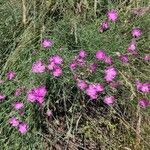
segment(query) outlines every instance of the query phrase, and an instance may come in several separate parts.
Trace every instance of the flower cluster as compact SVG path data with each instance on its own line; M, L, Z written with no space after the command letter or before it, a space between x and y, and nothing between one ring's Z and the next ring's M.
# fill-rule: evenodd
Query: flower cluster
M118 18L118 14L116 10L112 10L108 11L106 15L107 19L106 20L102 22L102 24L99 29L98 31L101 33L102 33L110 28L109 23L109 21L116 22Z
M27 96L27 100L31 102L39 102L37 103L42 104L44 100L45 94L46 96L47 91L45 87L46 86L39 86L41 87L36 87L28 91Z
M63 59L58 55L53 55L55 56L51 56L49 59L48 69L53 72L52 73L52 74L54 77L58 77L62 75L62 70L61 66L63 63Z

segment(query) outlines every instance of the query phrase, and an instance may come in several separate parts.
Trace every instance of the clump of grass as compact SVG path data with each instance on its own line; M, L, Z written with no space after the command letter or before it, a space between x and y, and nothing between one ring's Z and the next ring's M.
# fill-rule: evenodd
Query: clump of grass
M36 2L23 0L22 3L14 1L2 2L1 8L2 15L1 19L5 24L0 25L0 33L2 38L1 47L1 78L4 82L0 87L3 94L7 96L5 100L1 102L0 106L1 110L1 132L0 141L2 149L64 149L68 148L81 149L148 149L149 134L150 130L147 125L149 122L149 108L143 109L137 105L137 101L142 98L149 98L149 95L137 91L135 87L135 81L138 79L143 82L149 81L149 63L143 60L144 55L149 54L148 31L149 20L148 19L149 14L147 12L142 16L137 16L130 13L131 8L147 6L146 2L141 4L137 2L111 1L102 2L100 1L83 1L78 2L72 1L50 1ZM117 79L122 83L118 90L109 88L95 101L91 101L87 95L76 87L76 83L73 79L74 72L70 72L69 65L71 61L82 47L88 53L87 62L92 63L98 49L105 49L106 53L113 57L115 66L119 75ZM59 79L55 78L49 73L37 74L33 74L31 70L33 63L37 60L41 59L44 63L48 63L48 58L56 53L64 59L64 63L61 67L63 68L63 75ZM133 27L141 27L143 34L137 41L138 45L138 51L139 55L135 57L130 55L130 64L122 64L117 55L124 54L132 37L130 33ZM29 103L26 96L29 90L40 85L45 85L47 89L44 105L41 107L35 104ZM76 72L81 79L94 83L102 83L104 64L98 61L98 68L97 72L88 76L86 70L81 68ZM98 31L99 26L106 18L105 13L109 10L118 7L119 19L116 23L110 22L110 29L101 34ZM29 131L24 135L20 135L16 128L12 128L9 123L9 119L14 115L22 122L27 122L29 125ZM105 95L115 93L117 101L115 105L110 107L106 106L102 101ZM16 101L20 101L24 103L25 114L22 117L19 112L13 109L11 104ZM41 41L46 38L51 39L54 43L52 49L44 49L41 45ZM15 71L16 75L12 81L8 81L5 75L10 70ZM24 90L19 97L14 97L15 89L23 87ZM51 115L46 115L49 110Z

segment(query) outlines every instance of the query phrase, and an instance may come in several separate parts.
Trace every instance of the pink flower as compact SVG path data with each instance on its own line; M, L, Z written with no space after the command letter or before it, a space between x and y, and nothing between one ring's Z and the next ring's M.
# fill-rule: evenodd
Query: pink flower
M87 87L87 83L86 82L82 80L78 80L77 83L77 87L81 90L85 90Z
M85 58L87 55L86 51L82 50L80 50L79 55L80 58Z
M142 32L140 28L133 28L131 33L133 37L140 37L142 34Z
M45 72L46 67L45 66L41 60L37 60L37 61L33 63L32 68L32 72L35 73L41 73Z
M137 54L136 48L137 48L136 42L135 41L131 41L130 45L129 43L128 51L133 54Z
M98 50L96 53L96 58L99 60L105 60L106 56L106 53L102 50Z
M30 90L27 94L27 100L31 102L37 102L41 104L42 103L43 103L45 95L46 95L47 91L45 87L46 86L39 86L41 87L37 87Z
M12 71L9 71L6 75L8 80L12 80L16 75L16 73Z
M81 57L81 59L79 58L76 60L78 65L82 67L83 66L85 65L85 59L84 61Z
M21 95L22 89L21 88L17 88L14 94L15 97L16 95L16 97L20 95Z
M150 55L145 55L144 58L145 61L150 61Z
M114 96L105 96L104 99L104 103L108 105L110 105L114 104L115 100Z
M103 33L105 31L108 29L109 29L109 25L107 21L103 21L105 22L102 22L102 24L100 28L99 27L99 32Z
M63 63L63 59L58 55L55 55L49 58L49 60L50 64L52 62L57 65L61 65Z
M102 84L96 83L98 84L95 84L96 91L99 92L103 92L104 90L104 88Z
M149 93L150 91L150 83L141 83L140 81L136 81L136 86L137 90L142 92L145 93Z
M74 62L70 64L70 68L71 70L75 70L77 66L77 63Z
M49 71L50 70L55 70L53 69L57 67L55 63L53 62L51 62L48 66Z
M113 21L111 22L115 22L118 18L118 14L116 10L112 10L107 12L107 16L108 20Z
M143 107L144 108L148 106L150 106L150 101L149 101L146 99L140 99L138 102L139 106Z
M124 63L128 63L129 62L129 58L127 54L124 54L120 56L120 60Z
M92 84L90 84L88 88L86 89L86 93L89 97L90 96L91 99L97 99L98 95L97 96L98 92L97 94L97 88Z
M94 63L90 65L90 71L93 72L91 73L96 72L97 68L97 64L95 63Z
M0 101L4 100L6 97L5 95L1 94L0 95Z
M106 68L104 72L105 72L105 80L109 82L111 81L116 77L117 73L116 69L113 67L109 67L107 68Z
M53 114L51 110L48 110L46 114L47 114L47 116L51 117Z
M43 49L44 48L48 48L52 47L53 44L52 40L48 39L44 39L42 42Z
M110 56L106 56L104 60L105 63L111 65L112 63L112 57Z
M19 121L16 117L12 117L9 121L10 124L14 127L18 127L19 123Z
M62 75L62 69L60 67L56 67L53 71L52 73L54 77L58 77Z
M17 102L13 104L13 107L17 110L22 109L24 106L25 105L21 102Z
M18 128L20 129L18 129L21 134L25 134L27 132L28 128L28 127L27 123L21 122L23 123L20 123Z

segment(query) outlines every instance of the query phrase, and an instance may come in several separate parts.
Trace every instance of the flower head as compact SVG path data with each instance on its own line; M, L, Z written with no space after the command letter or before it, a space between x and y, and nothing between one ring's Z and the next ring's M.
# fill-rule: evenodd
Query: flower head
M91 73L96 72L97 68L97 64L96 63L92 63L90 66L90 71L93 72Z
M112 57L110 56L106 56L104 60L105 63L109 65L113 64L112 63Z
M107 12L107 16L108 20L113 21L111 22L115 22L118 18L118 14L116 10L111 10Z
M138 91L145 93L149 93L150 91L150 83L143 83L139 81L136 81L136 87Z
M16 73L12 71L9 71L6 75L8 80L12 80L16 75Z
M58 55L55 55L49 58L49 62L52 63L52 62L57 65L61 65L63 63L63 59Z
M112 105L115 101L115 100L114 96L105 96L104 99L104 103L108 105Z
M42 42L43 49L44 48L48 48L52 47L53 43L53 41L49 39L44 39Z
M144 58L145 61L150 61L150 55L145 55Z
M128 63L129 62L129 58L127 54L124 54L120 56L120 60L124 63Z
M140 28L133 28L131 33L133 37L135 37L136 38L141 36L142 34L142 32Z
M96 58L101 61L101 60L105 60L106 56L106 53L102 50L98 50L96 53Z
M21 134L25 134L27 132L28 128L28 127L27 123L22 122L22 123L19 124L18 129Z
M81 90L85 90L87 87L88 86L86 82L82 80L78 80L77 83L77 87Z
M86 51L82 50L80 50L79 55L80 58L85 58L87 55Z
M144 108L148 106L150 106L150 101L149 101L146 99L140 99L138 102L139 106L143 107Z
M108 21L104 21L103 23L102 21L102 24L100 28L99 27L99 32L103 33L105 31L108 29L109 29L109 25Z
M129 43L128 51L133 54L137 54L136 47L137 49L137 45L135 41L133 41L135 40L131 41L130 45Z
M34 62L32 66L32 72L35 73L41 73L45 72L46 67L45 66L41 60L37 60L39 61Z
M6 97L5 95L1 94L0 95L0 101L4 100Z
M13 117L9 119L9 123L14 127L18 127L19 123L19 120L15 117Z
M13 105L13 107L17 110L22 109L24 106L25 105L21 102L15 102Z
M52 73L54 77L58 77L62 75L62 69L60 67L56 67L53 71Z

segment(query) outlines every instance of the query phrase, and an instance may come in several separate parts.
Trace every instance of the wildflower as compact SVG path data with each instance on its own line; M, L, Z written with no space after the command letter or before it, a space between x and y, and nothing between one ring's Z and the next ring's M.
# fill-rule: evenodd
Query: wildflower
M93 72L91 73L96 72L97 68L97 65L98 64L94 63L90 65L90 72Z
M77 66L77 63L74 62L70 64L70 68L71 70L75 70Z
M139 106L143 107L144 108L148 106L150 106L150 101L149 101L146 99L140 99L138 102Z
M81 90L85 90L87 87L87 83L86 82L82 80L78 80L77 83L77 87Z
M84 61L81 57L81 59L79 58L76 60L78 65L80 66L84 66L85 64L85 59Z
M1 94L0 95L0 101L4 100L6 97L5 95Z
M137 48L136 42L135 41L131 41L130 45L129 43L128 51L133 54L137 54L136 48Z
M13 104L13 107L17 110L22 109L24 106L25 105L21 102L17 102Z
M44 48L48 48L52 47L53 44L52 40L48 39L44 39L42 42L43 49Z
M53 62L51 62L48 66L49 71L50 70L54 70L55 67L56 69L56 64Z
M57 65L61 65L63 63L63 59L58 55L55 55L49 58L49 60L50 64L52 62Z
M114 104L115 100L114 96L105 96L104 99L104 103L108 105L110 105Z
M61 68L57 66L53 71L52 73L54 77L58 77L62 75L62 69Z
M150 83L141 83L140 81L136 81L136 86L137 90L142 92L145 93L149 93L150 91Z
M116 10L111 10L107 12L107 16L108 20L113 21L111 22L115 22L118 18L118 14Z
M47 110L47 114L46 112L47 116L51 117L52 115L53 114L51 110Z
M14 127L18 127L19 123L19 121L16 117L12 117L9 121L10 124Z
M112 57L110 56L106 56L104 60L105 63L111 65L112 63Z
M43 103L45 95L46 95L47 91L45 87L46 86L39 86L41 87L37 87L30 90L27 94L27 100L31 102L37 102L41 104L42 103Z
M129 62L129 58L127 54L124 54L120 56L120 60L124 63L128 63Z
M106 56L106 53L102 50L98 50L96 53L96 58L99 60L105 60Z
M20 95L22 91L22 89L21 88L17 88L14 94L15 97L16 95L16 97Z
M90 96L91 99L97 99L98 95L98 89L92 84L90 84L86 90L86 94L89 96Z
M144 58L145 61L150 61L150 55L145 55Z
M105 22L102 22L102 24L100 28L99 27L99 32L103 33L105 31L108 29L109 29L109 25L107 21L103 21Z
M105 80L109 82L111 81L116 77L117 73L116 69L113 67L109 67L107 68L106 68L104 72L105 72Z
M9 71L6 75L8 80L12 80L16 75L16 73L12 71Z
M80 50L79 55L80 58L85 58L87 55L86 51L82 50Z
M131 33L133 37L135 37L136 38L141 36L142 34L142 32L140 28L133 28Z
M45 72L46 67L45 66L41 60L37 60L37 61L33 63L32 68L32 72L35 73L41 73Z
M18 129L21 134L25 134L27 132L28 128L28 127L27 123L22 122L22 123L19 124Z
M104 90L104 88L102 84L97 83L96 85L95 83L95 88L97 92L103 92Z

